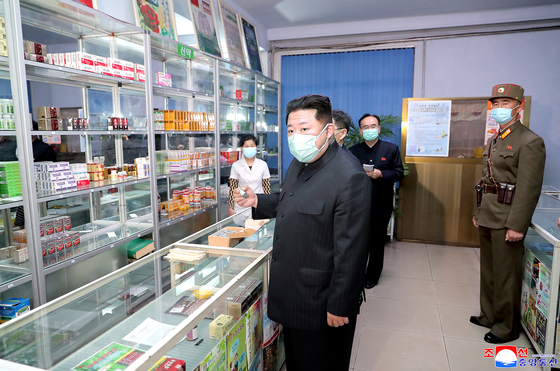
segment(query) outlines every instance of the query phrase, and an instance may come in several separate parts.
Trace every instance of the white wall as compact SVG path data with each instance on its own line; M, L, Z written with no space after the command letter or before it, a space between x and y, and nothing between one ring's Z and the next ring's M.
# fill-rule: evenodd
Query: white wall
M425 60L425 97L484 97L490 94L492 86L502 83L514 83L522 86L525 90L525 94L533 97L530 115L530 128L544 139L547 150L547 157L544 184L560 187L560 103L559 105L560 70L557 65L560 60L560 29L550 31L529 32L487 36L453 38L427 41Z

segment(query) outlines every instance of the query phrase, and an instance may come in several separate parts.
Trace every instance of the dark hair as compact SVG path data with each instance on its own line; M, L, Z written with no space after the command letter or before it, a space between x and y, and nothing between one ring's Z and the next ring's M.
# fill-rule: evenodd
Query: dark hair
M321 95L307 95L294 99L288 103L286 110L286 124L288 123L289 113L302 110L311 110L316 109L315 118L316 119L321 122L325 125L332 122L332 109L330 100L327 96Z
M334 122L337 129L345 129L348 131L350 130L351 122L351 117L347 114L344 112L340 110L332 110L332 117Z
M38 122L34 120L32 120L32 127L34 131L38 131Z
M379 127L381 125L380 120L380 119L377 115L373 115L368 113L366 113L358 120L360 129L361 127L361 121L366 118L369 117L373 117L377 119Z
M242 136L241 137L239 140L239 147L243 147L246 141L253 140L256 146L258 146L259 145L258 140L253 134L246 134Z

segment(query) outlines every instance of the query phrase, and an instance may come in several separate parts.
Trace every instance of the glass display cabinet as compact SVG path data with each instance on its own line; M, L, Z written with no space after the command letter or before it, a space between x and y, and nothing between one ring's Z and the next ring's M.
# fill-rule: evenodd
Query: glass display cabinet
M129 264L127 244L138 238L152 240L156 252L227 217L228 182L231 165L239 156L237 145L240 135L259 132L258 120L274 125L273 111L277 115L279 84L253 71L194 49L186 56L178 52L182 44L114 18L71 0L46 1L42 0L0 0L0 14L4 19L7 48L0 48L0 272L0 301L13 297L29 298L32 308L42 305ZM264 139L258 156L267 160L273 174L280 174L280 163L271 159L280 148L277 137ZM156 259L152 267L156 276L166 271L162 260ZM153 286L156 298L164 292L158 280ZM13 258L25 247L28 254ZM258 90L258 84L269 88Z
M196 234L162 249L146 258L122 268L67 295L52 301L46 305L5 324L0 339L0 369L5 370L73 370L88 369L88 365L117 363L128 365L127 370L148 370L163 357L184 361L187 370L193 370L214 358L228 364L235 356L224 350L237 347L241 356L250 364L262 357L262 311L261 294L267 290L267 273L272 245L270 223L262 227L262 233L257 234L252 249L242 243L234 248L217 247L203 244L204 238L222 228L234 224L233 218L229 218ZM165 278L153 273L158 261L168 262L169 285L165 293L156 298L156 281ZM251 293L244 296L243 304L234 299L239 291ZM243 339L235 337L243 331Z
M540 359L538 364L547 370L557 366L557 359L560 355L560 341L558 321L558 307L560 280L560 231L556 223L560 217L560 190L549 186L543 186L542 192L525 239L525 249L523 269L522 297L521 301L522 325L537 354L550 355ZM556 358L550 356L555 354Z

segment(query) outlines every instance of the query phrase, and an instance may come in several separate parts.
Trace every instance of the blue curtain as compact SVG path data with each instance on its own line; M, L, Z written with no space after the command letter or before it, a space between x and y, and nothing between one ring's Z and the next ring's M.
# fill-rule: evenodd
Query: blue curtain
M402 112L402 98L412 97L413 81L414 48L401 49L338 53L286 56L282 57L282 122L280 126L283 140L283 170L284 176L293 158L287 146L285 120L287 103L293 99L308 94L323 94L330 98L333 108L342 110L351 116L353 123L357 126L359 119L364 113L401 116ZM387 140L400 146L400 126L393 126L395 136Z

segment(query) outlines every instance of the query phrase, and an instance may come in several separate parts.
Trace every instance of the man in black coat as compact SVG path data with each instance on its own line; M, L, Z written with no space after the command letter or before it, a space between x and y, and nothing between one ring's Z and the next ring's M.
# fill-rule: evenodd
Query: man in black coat
M378 139L380 131L380 120L378 116L365 113L359 121L360 131L365 141L350 148L350 152L364 165L373 166L373 170L366 172L371 179L372 187L371 237L369 259L366 272L365 287L370 290L378 283L383 267L385 241L387 237L387 229L393 210L393 189L394 183L402 179L404 171L398 146Z
M291 101L287 107L287 128L289 148L295 158L287 171L282 192L270 195L256 194L248 187L242 187L247 193L244 199L236 189L233 197L241 207L253 206L253 218L276 218L270 276L268 308L268 317L284 326L287 370L316 370L348 371L354 334L363 288L363 274L368 253L371 182L359 164L348 151L343 151L334 140L330 100L322 95L308 95Z

